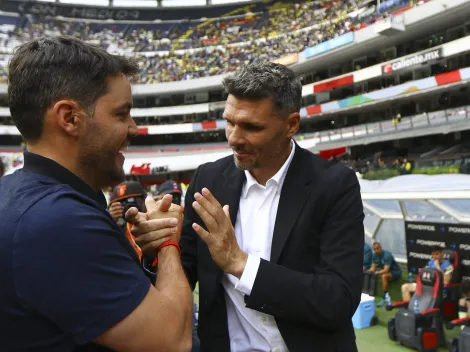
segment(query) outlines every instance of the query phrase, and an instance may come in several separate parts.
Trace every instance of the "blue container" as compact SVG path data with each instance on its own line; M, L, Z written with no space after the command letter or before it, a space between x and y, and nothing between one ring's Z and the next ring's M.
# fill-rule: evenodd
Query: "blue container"
M375 301L374 297L368 295L362 294L360 303L352 319L353 325L355 329L362 329L370 327L371 321L375 314Z

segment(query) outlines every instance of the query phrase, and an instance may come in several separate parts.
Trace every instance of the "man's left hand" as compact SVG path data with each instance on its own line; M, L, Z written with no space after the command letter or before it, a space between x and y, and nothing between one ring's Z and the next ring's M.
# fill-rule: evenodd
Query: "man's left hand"
M147 213L138 212L137 208L130 208L125 215L128 222L132 224L131 232L136 238L136 244L141 248L143 253L149 255L154 256L161 244L169 240L175 241L179 243L182 228L183 212L182 207L172 204L172 199L171 195L166 195L161 201L156 202L149 196L145 201Z
M195 222L192 226L194 230L208 246L211 255L216 264L225 272L233 275L239 278L242 276L248 258L248 254L242 251L237 242L234 229L229 214L229 206L225 205L223 208L217 200L207 188L204 188L201 193L194 193L195 200L192 205L194 209L207 227L208 232Z

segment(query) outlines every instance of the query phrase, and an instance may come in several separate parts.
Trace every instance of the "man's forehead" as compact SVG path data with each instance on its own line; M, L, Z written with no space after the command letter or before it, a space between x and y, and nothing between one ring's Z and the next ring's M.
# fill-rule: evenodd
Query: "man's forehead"
M121 105L125 106L131 104L132 106L132 92L130 83L126 77L123 75L121 76L107 78L107 92L99 100L104 101L111 106L116 107Z
M225 104L224 117L228 118L229 117L246 118L250 117L251 118L261 116L271 115L273 111L272 101L268 97L267 99L255 100L239 99L231 96L230 95Z

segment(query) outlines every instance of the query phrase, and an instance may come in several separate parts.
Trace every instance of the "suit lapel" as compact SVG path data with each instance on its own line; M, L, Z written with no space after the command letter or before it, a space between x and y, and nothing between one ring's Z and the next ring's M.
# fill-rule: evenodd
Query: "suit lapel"
M216 193L216 197L219 202L222 206L229 205L229 210L233 226L235 227L236 220L238 212L241 193L245 179L246 179L244 172L236 167L233 163L225 171L222 175L223 180L220 184L220 188L217 188Z
M308 185L311 183L313 175L309 172L311 166L310 153L296 145L295 154L287 173L281 192L276 218L273 236L270 261L274 263L278 261L284 247L291 233L295 223L303 208L303 207L309 196Z

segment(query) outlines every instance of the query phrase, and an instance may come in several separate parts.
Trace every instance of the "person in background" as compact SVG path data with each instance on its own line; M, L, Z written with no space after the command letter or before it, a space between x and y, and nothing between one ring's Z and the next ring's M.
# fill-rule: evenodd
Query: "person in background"
M401 269L399 265L396 261L393 255L387 250L383 250L381 245L379 242L375 242L372 247L374 253L372 257L372 265L368 271L373 272L380 278L382 282L383 294L383 298L377 305L377 307L381 307L386 304L385 299L389 289L389 283L397 281L401 278Z
M369 244L365 242L364 245L364 258L363 269L366 270L370 269L372 262L373 253L372 248Z
M435 269L443 274L443 280L445 286L447 284L451 281L454 268L448 260L444 258L443 248L438 246L432 248L432 258L425 267L428 268ZM411 296L416 290L416 283L406 283L401 286L402 295L402 299L406 301L411 300Z
M125 214L131 207L135 207L140 212L146 212L145 204L146 192L142 185L136 181L125 181L115 187L111 196L109 208L110 214L123 231L136 252L140 260L142 261L142 251L136 242L136 237L131 232L132 224L127 222L125 218Z
M167 194L168 194L172 195L174 204L181 205L182 203L182 196L183 194L182 189L179 183L173 180L168 180L163 183L162 183L158 189L157 193L158 194L153 197L156 201L160 200Z
M470 279L466 279L462 280L461 285L461 290L462 294L464 297L459 300L459 318L465 318L469 316L470 314ZM463 328L465 326L462 326L462 330Z

